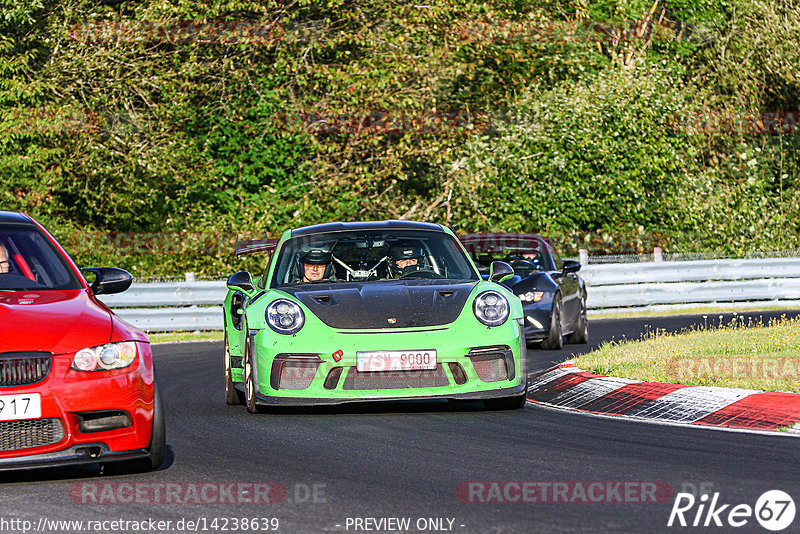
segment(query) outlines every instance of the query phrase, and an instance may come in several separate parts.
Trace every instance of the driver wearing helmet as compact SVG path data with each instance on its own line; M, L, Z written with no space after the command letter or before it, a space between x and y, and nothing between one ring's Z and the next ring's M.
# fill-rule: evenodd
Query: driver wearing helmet
M298 270L300 274L300 282L317 282L331 279L333 273L331 252L319 249L311 249L300 254L298 260Z
M518 250L508 255L504 261L514 262L518 262L522 261L527 262L538 268L541 264L541 253L535 249L533 250Z
M394 278L398 278L419 270L422 268L421 262L424 256L421 246L408 243L399 243L389 249L389 255L390 259L389 268L391 274Z

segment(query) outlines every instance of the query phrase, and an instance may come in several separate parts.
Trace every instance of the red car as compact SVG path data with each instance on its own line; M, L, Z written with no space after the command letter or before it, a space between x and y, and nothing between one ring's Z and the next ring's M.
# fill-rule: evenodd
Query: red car
M71 464L118 462L115 467L136 470L160 467L164 461L166 448L163 409L157 388L149 341L145 334L117 317L94 295L123 292L130 286L133 277L124 270L112 268L83 269L94 277L91 286L64 250L42 226L24 214L0 211L0 470Z

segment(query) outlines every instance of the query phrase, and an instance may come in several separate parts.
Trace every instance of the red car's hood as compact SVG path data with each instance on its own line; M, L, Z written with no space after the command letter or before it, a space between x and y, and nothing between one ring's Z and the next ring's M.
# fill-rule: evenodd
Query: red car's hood
M109 311L89 296L86 290L71 290L67 291L34 291L0 292L0 352L27 351L45 351L57 354L73 353L83 348L104 344L110 342L112 330L112 317Z

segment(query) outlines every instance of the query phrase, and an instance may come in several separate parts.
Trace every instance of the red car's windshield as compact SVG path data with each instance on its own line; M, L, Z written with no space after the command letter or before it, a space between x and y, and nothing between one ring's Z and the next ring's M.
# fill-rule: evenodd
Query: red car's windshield
M0 227L0 291L44 290L51 289L61 290L82 288L77 277L61 255L38 229L25 226L4 226Z

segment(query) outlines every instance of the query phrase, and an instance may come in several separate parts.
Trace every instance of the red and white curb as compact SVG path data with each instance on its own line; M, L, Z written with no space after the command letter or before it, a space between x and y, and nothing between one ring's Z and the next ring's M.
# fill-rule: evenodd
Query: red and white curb
M800 435L800 394L699 386L639 381L593 374L578 368L570 361L532 376L527 395L529 401L556 407L598 414L634 417L664 422L755 430L771 430L788 429L789 433Z

